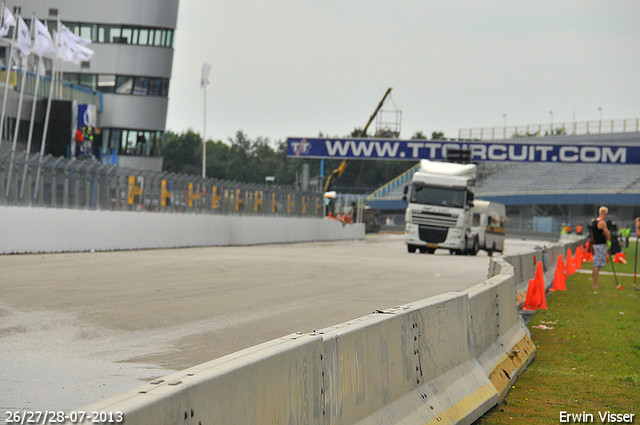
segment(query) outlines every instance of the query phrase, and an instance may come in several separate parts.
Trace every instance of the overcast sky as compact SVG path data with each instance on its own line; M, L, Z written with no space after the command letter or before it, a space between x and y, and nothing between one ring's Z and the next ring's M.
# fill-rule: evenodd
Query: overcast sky
M417 130L429 135L434 131L443 131L447 137L457 137L459 128L503 126L507 114L507 125L547 123L553 122L599 120L601 107L603 119L640 118L640 0L544 0L512 1L362 0L180 0L166 129L179 133L190 128L202 135L204 121L204 92L199 85L203 62L213 64L207 90L206 139L226 140L242 129L251 139L261 136L276 141L292 136L345 136L355 128L364 126L388 87L392 87L392 103L385 104L384 110L402 109L402 139L409 139Z

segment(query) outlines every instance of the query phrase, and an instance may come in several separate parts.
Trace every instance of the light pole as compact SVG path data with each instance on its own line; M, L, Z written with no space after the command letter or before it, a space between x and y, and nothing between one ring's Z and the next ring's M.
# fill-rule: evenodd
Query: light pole
M206 83L203 87L204 91L204 104L203 109L204 113L203 124L203 130L202 151L202 155L203 159L202 164L202 177L206 179Z
M201 86L204 90L204 105L203 110L204 114L203 121L203 129L202 152L202 177L206 179L206 87L209 83L208 77L211 69L211 65L204 62L201 73Z
M553 111L549 111L550 117L550 135L553 135Z
M502 115L504 119L503 139L506 139L507 120L507 115L506 113Z
M603 114L602 107L599 107L598 110L600 112L599 129L599 133L601 133L602 129L602 120Z

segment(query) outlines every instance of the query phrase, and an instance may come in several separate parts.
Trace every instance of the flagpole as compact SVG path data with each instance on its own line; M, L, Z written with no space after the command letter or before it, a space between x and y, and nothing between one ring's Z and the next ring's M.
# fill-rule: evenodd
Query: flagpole
M15 41L17 34L17 29L18 28L14 27L14 31L10 43L10 52L9 57L7 63L6 75L4 96L3 100L2 111L0 117L0 146L1 146L4 133L4 125L6 112L6 108L8 95L8 90L10 78L11 70L11 65L13 58L13 45ZM3 1L2 13L3 17L3 23L5 16L5 2Z
M7 204L9 199L11 178L12 176L15 160L15 156L20 124L22 108L27 71L26 65L23 71L21 90L19 98L15 129L12 146L11 157L10 165L6 183L5 192L5 204ZM32 19L31 32L35 26L33 22L35 18L35 12L32 16ZM28 55L26 55L27 59L27 65L28 63ZM19 31L18 25L16 28ZM30 33L29 44L31 37Z
M43 159L45 151L45 146L47 134L50 115L53 94L54 94L56 70L57 61L58 61L57 55L58 47L58 43L54 42L54 52L52 58L52 68L50 85L49 90L49 96L47 101L47 105L44 122L43 132L40 150L35 186L32 199L32 205L35 206L39 187L39 183ZM60 33L59 29L60 23L59 16L57 22L57 32Z
M26 183L26 178L27 176L29 156L30 152L35 118L35 115L40 76L40 68L41 58L42 57L38 56L37 68L36 75L36 79L33 98L32 107L28 137L27 143L27 147L25 155L25 162L22 179L22 183L20 191L19 200L19 205L22 205Z

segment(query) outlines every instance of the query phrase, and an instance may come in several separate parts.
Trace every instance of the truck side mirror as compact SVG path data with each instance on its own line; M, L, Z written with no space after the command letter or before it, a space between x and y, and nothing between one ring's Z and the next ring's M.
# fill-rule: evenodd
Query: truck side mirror
M474 193L470 192L468 192L467 197L467 204L469 207L473 207L474 203Z
M403 191L404 194L402 198L405 203L407 203L408 186L406 185L405 184Z

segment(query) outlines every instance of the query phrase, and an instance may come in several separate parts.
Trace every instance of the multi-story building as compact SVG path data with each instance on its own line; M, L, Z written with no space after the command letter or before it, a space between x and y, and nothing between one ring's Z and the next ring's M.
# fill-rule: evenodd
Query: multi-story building
M68 62L60 63L64 81L102 93L102 106L97 119L98 132L94 142L94 153L98 146L105 154L108 150L117 152L120 165L153 170L162 170L162 151L168 104L168 95L173 59L173 47L179 0L6 0L8 9L21 14L27 23L33 14L53 30L59 20L79 36L93 40L89 47L96 52L91 59L78 65Z

